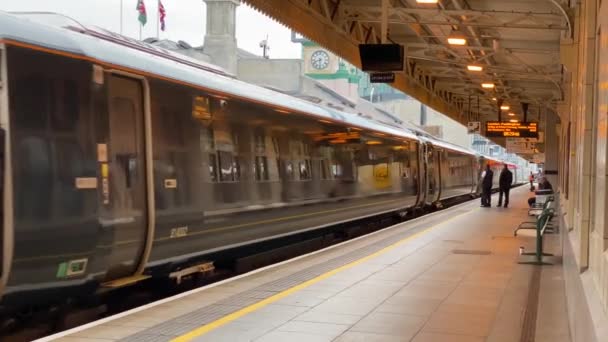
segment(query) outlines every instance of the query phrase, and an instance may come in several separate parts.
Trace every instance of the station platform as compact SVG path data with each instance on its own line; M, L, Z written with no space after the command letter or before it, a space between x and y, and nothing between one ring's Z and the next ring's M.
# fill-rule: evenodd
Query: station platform
M444 342L570 341L562 267L558 257L555 265L539 266L518 264L520 245L532 252L535 242L535 231L522 231L516 238L512 233L520 222L530 220L527 214L527 199L530 195L526 186L512 190L510 208L480 208L478 200L473 201L413 220L310 254L170 298L43 339L66 342L141 341L241 341L280 342L353 341L377 342L386 341ZM558 256L562 253L559 234L545 235L545 250ZM493 206L498 203L494 195Z

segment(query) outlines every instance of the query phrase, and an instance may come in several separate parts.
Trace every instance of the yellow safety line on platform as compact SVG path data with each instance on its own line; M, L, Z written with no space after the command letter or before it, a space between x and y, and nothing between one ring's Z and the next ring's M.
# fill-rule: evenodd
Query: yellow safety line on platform
M322 274L312 279L306 281L260 301L223 317L193 330L185 334L172 339L171 342L185 342L190 341L226 324L275 302L332 276L338 273L363 263L394 249L403 244L422 235L426 234L437 227L466 214L468 214L477 209L478 208L459 214L414 234L369 255L357 260Z

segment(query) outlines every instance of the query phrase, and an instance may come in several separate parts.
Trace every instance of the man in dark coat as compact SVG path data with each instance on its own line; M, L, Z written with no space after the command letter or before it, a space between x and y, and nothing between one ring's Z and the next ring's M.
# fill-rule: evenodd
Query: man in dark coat
M491 192L493 180L493 172L490 168L490 164L487 164L485 174L482 180L482 207L491 207Z
M501 207L502 203L503 195L504 193L505 197L504 208L507 208L509 203L509 194L513 178L512 172L508 170L507 164L504 164L504 167L500 174L499 183L499 194L498 207Z

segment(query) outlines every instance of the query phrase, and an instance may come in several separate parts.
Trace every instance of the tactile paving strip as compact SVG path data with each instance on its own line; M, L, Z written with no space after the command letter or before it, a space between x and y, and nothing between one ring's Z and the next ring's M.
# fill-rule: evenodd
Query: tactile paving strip
M426 218L425 222L418 223L412 227L397 233L377 242L350 252L332 259L254 288L237 294L172 319L120 340L124 342L166 341L189 332L200 326L208 324L223 317L304 282L369 255L412 235L423 229L442 222L446 216L453 217L468 211L459 209L445 214Z

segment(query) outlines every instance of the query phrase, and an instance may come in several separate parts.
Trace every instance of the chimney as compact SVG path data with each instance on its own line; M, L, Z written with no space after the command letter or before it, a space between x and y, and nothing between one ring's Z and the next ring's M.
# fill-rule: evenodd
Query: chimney
M206 32L203 52L211 57L212 61L234 75L237 75L237 45L235 33L236 21L236 7L240 4L240 0L203 0L206 4Z

